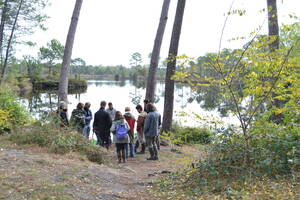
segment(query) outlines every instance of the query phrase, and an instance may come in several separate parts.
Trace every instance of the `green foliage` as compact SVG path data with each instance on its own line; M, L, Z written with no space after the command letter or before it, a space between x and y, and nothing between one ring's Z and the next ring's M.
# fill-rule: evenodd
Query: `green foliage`
M69 85L70 85L75 88L87 88L87 81L85 80L71 79L69 79Z
M4 131L6 131L21 125L23 125L28 122L29 118L29 116L25 109L21 104L17 102L16 97L8 88L4 88L0 89L0 109L1 107L0 114L0 133Z
M202 158L198 163L194 163L191 167L179 172L175 172L168 176L163 178L156 183L156 189L161 193L161 197L168 198L171 196L175 199L215 199L215 197L223 199L297 199L300 195L299 191L300 171L300 127L293 127L278 125L262 120L258 120L256 124L250 130L252 140L247 146L243 137L239 134L235 133L227 134L229 131L224 131L218 135L214 141L209 147L208 155Z
M47 42L47 47L42 47L40 48L39 57L42 61L45 61L44 65L49 69L49 75L53 75L51 74L58 70L59 65L62 61L63 54L64 50L64 46L57 40L56 39L52 39L48 44Z
M197 128L189 127L173 126L173 130L171 132L165 133L162 134L162 138L168 139L169 140L174 144L206 144L211 142L212 138L212 131L206 128L198 127Z
M99 163L103 163L103 157L104 151L99 147L93 145L81 135L78 132L67 129L59 128L57 126L54 122L52 123L41 124L39 123L35 124L29 127L24 127L16 131L9 136L9 140L14 142L20 145L24 145L28 144L39 145L37 146L48 148L50 152L56 153L63 154L71 152L78 152L86 156L90 161Z
M299 100L300 95L299 58L299 30L298 26L292 25L285 25L281 31L285 33L281 40L281 48L270 52L270 46L276 38L260 35L250 34L252 39L241 49L231 50L225 49L217 53L211 53L198 59L198 63L192 62L190 58L183 58L182 64L173 78L189 84L196 90L201 86L206 85L217 86L221 92L222 98L232 112L239 120L243 132L246 137L253 120L265 112L270 111L275 115L291 115L291 112L297 113L300 104Z

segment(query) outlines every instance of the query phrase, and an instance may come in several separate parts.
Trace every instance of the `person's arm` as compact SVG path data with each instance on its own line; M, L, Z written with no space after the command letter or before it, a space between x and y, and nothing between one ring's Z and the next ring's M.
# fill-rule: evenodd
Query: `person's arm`
M87 111L85 115L85 120L89 121L92 120L93 116L92 118L92 113L89 111Z
M144 133L147 133L150 127L150 116L148 116L150 115L146 116L144 123Z
M158 124L159 128L161 125L161 116L158 112L159 116L159 117L158 121L159 119Z
M94 116L93 127L93 131L94 133L97 129L96 126L97 126L96 122L97 124L97 119L96 112Z
M112 120L109 114L107 112L106 120L107 118L106 122L107 121L108 128L111 128L112 124Z
M141 122L142 118L141 116L138 116L136 130L139 132L141 130L142 126L142 120Z
M116 124L117 123L113 122L111 128L110 129L110 133L111 131L114 135L116 130L115 131L116 128Z

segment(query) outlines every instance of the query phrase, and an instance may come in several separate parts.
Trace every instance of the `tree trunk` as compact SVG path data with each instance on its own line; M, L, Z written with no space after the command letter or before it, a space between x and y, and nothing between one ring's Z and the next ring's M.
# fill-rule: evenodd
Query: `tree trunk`
M269 36L271 37L275 37L275 39L270 45L270 50L273 51L279 48L279 34L278 17L276 0L267 0L268 16L268 22Z
M270 52L274 52L275 50L279 49L279 34L278 17L276 0L267 0L268 20L268 28L269 32L268 36L273 40L275 40L273 42L269 44ZM281 114L277 114L273 113L270 118L270 120L276 123L281 123L283 120L283 115ZM279 100L275 98L278 95L274 93L272 95L273 99L274 98L272 103L276 108L280 108L281 106L284 102Z
M167 21L168 17L168 13L170 2L170 0L164 0L160 18L160 20L155 39L153 49L151 56L151 58L149 70L147 82L146 93L146 99L150 100L150 102L154 102L156 85L156 81L155 79L158 66L159 58L161 47L162 41L164 34Z
M5 0L4 4L3 5L1 17L0 32L0 49L1 63L2 65L2 56L3 46L4 30L5 23L7 15L8 4L8 0Z
M14 21L11 31L10 38L9 36L8 43L6 49L6 55L5 53L4 63L2 64L1 77L1 86L4 82L4 81L7 65L10 49L11 43L13 38L14 32L16 28L17 22L21 8L23 4L24 0L21 0L19 4L19 5Z
M59 88L59 92L58 97L59 101L63 101L67 102L68 101L67 97L68 91L68 82L69 68L71 60L73 45L77 26L80 13L80 11L83 0L76 0L75 6L74 8L70 26L69 29L65 46L63 60L60 77Z
M174 88L175 84L174 80L170 80L175 73L176 67L176 56L177 56L180 37L184 11L186 0L178 0L177 5L174 24L173 27L171 40L168 57L167 69L165 81L165 90L164 109L163 116L162 131L166 132L171 130L172 126L173 113L174 95Z

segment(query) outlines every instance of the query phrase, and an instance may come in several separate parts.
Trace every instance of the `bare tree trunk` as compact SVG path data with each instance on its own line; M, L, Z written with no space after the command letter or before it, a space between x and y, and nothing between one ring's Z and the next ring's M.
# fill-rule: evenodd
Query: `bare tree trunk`
M273 40L275 40L273 42L269 44L270 52L274 52L275 50L279 49L279 34L278 17L276 0L267 0L268 20L268 26L269 34L268 36ZM283 115L281 114L277 114L273 113L270 118L271 120L272 121L276 123L281 123L283 120ZM279 100L275 98L278 95L274 93L272 95L273 99L273 105L279 109L284 102Z
M64 52L63 60L60 77L59 88L59 92L58 97L59 101L63 101L67 102L68 101L67 97L68 91L68 82L69 68L71 60L73 45L77 26L80 13L80 11L83 0L76 0L75 6L74 8L72 17L71 22L68 33L65 47Z
M0 32L0 48L1 64L2 62L2 56L3 46L4 30L5 23L7 15L8 4L8 0L5 0L4 4L3 5L1 17Z
M6 54L4 60L4 62L2 66L1 75L1 86L4 82L4 81L7 65L10 49L11 43L13 38L14 32L16 28L17 22L21 8L23 4L24 0L21 0L19 4L19 5L14 21L11 32L6 49Z
M153 51L152 51L150 64L147 82L146 93L146 99L150 100L150 102L154 102L155 93L156 85L156 79L155 81L159 58L162 41L164 34L167 21L168 17L168 13L170 2L170 0L164 0L160 18L160 22L157 30L156 37L154 43Z
M276 0L267 0L268 14L268 22L269 36L274 37L275 37L275 39L270 45L270 50L273 51L279 48L279 33L278 18L277 7Z
M171 41L169 51L168 59L166 76L165 83L165 90L164 109L163 116L162 131L166 132L171 130L172 126L173 113L174 95L174 88L175 84L174 80L170 80L175 73L176 67L176 58L178 51L180 37L182 24L184 13L184 11L186 0L178 0L177 5L174 24L173 27Z

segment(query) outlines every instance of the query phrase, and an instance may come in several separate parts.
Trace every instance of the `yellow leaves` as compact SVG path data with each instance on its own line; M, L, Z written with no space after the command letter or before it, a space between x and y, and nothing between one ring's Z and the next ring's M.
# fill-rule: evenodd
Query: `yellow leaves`
M10 124L9 123L10 115L8 111L4 110L0 110L0 132L4 129L9 128Z

